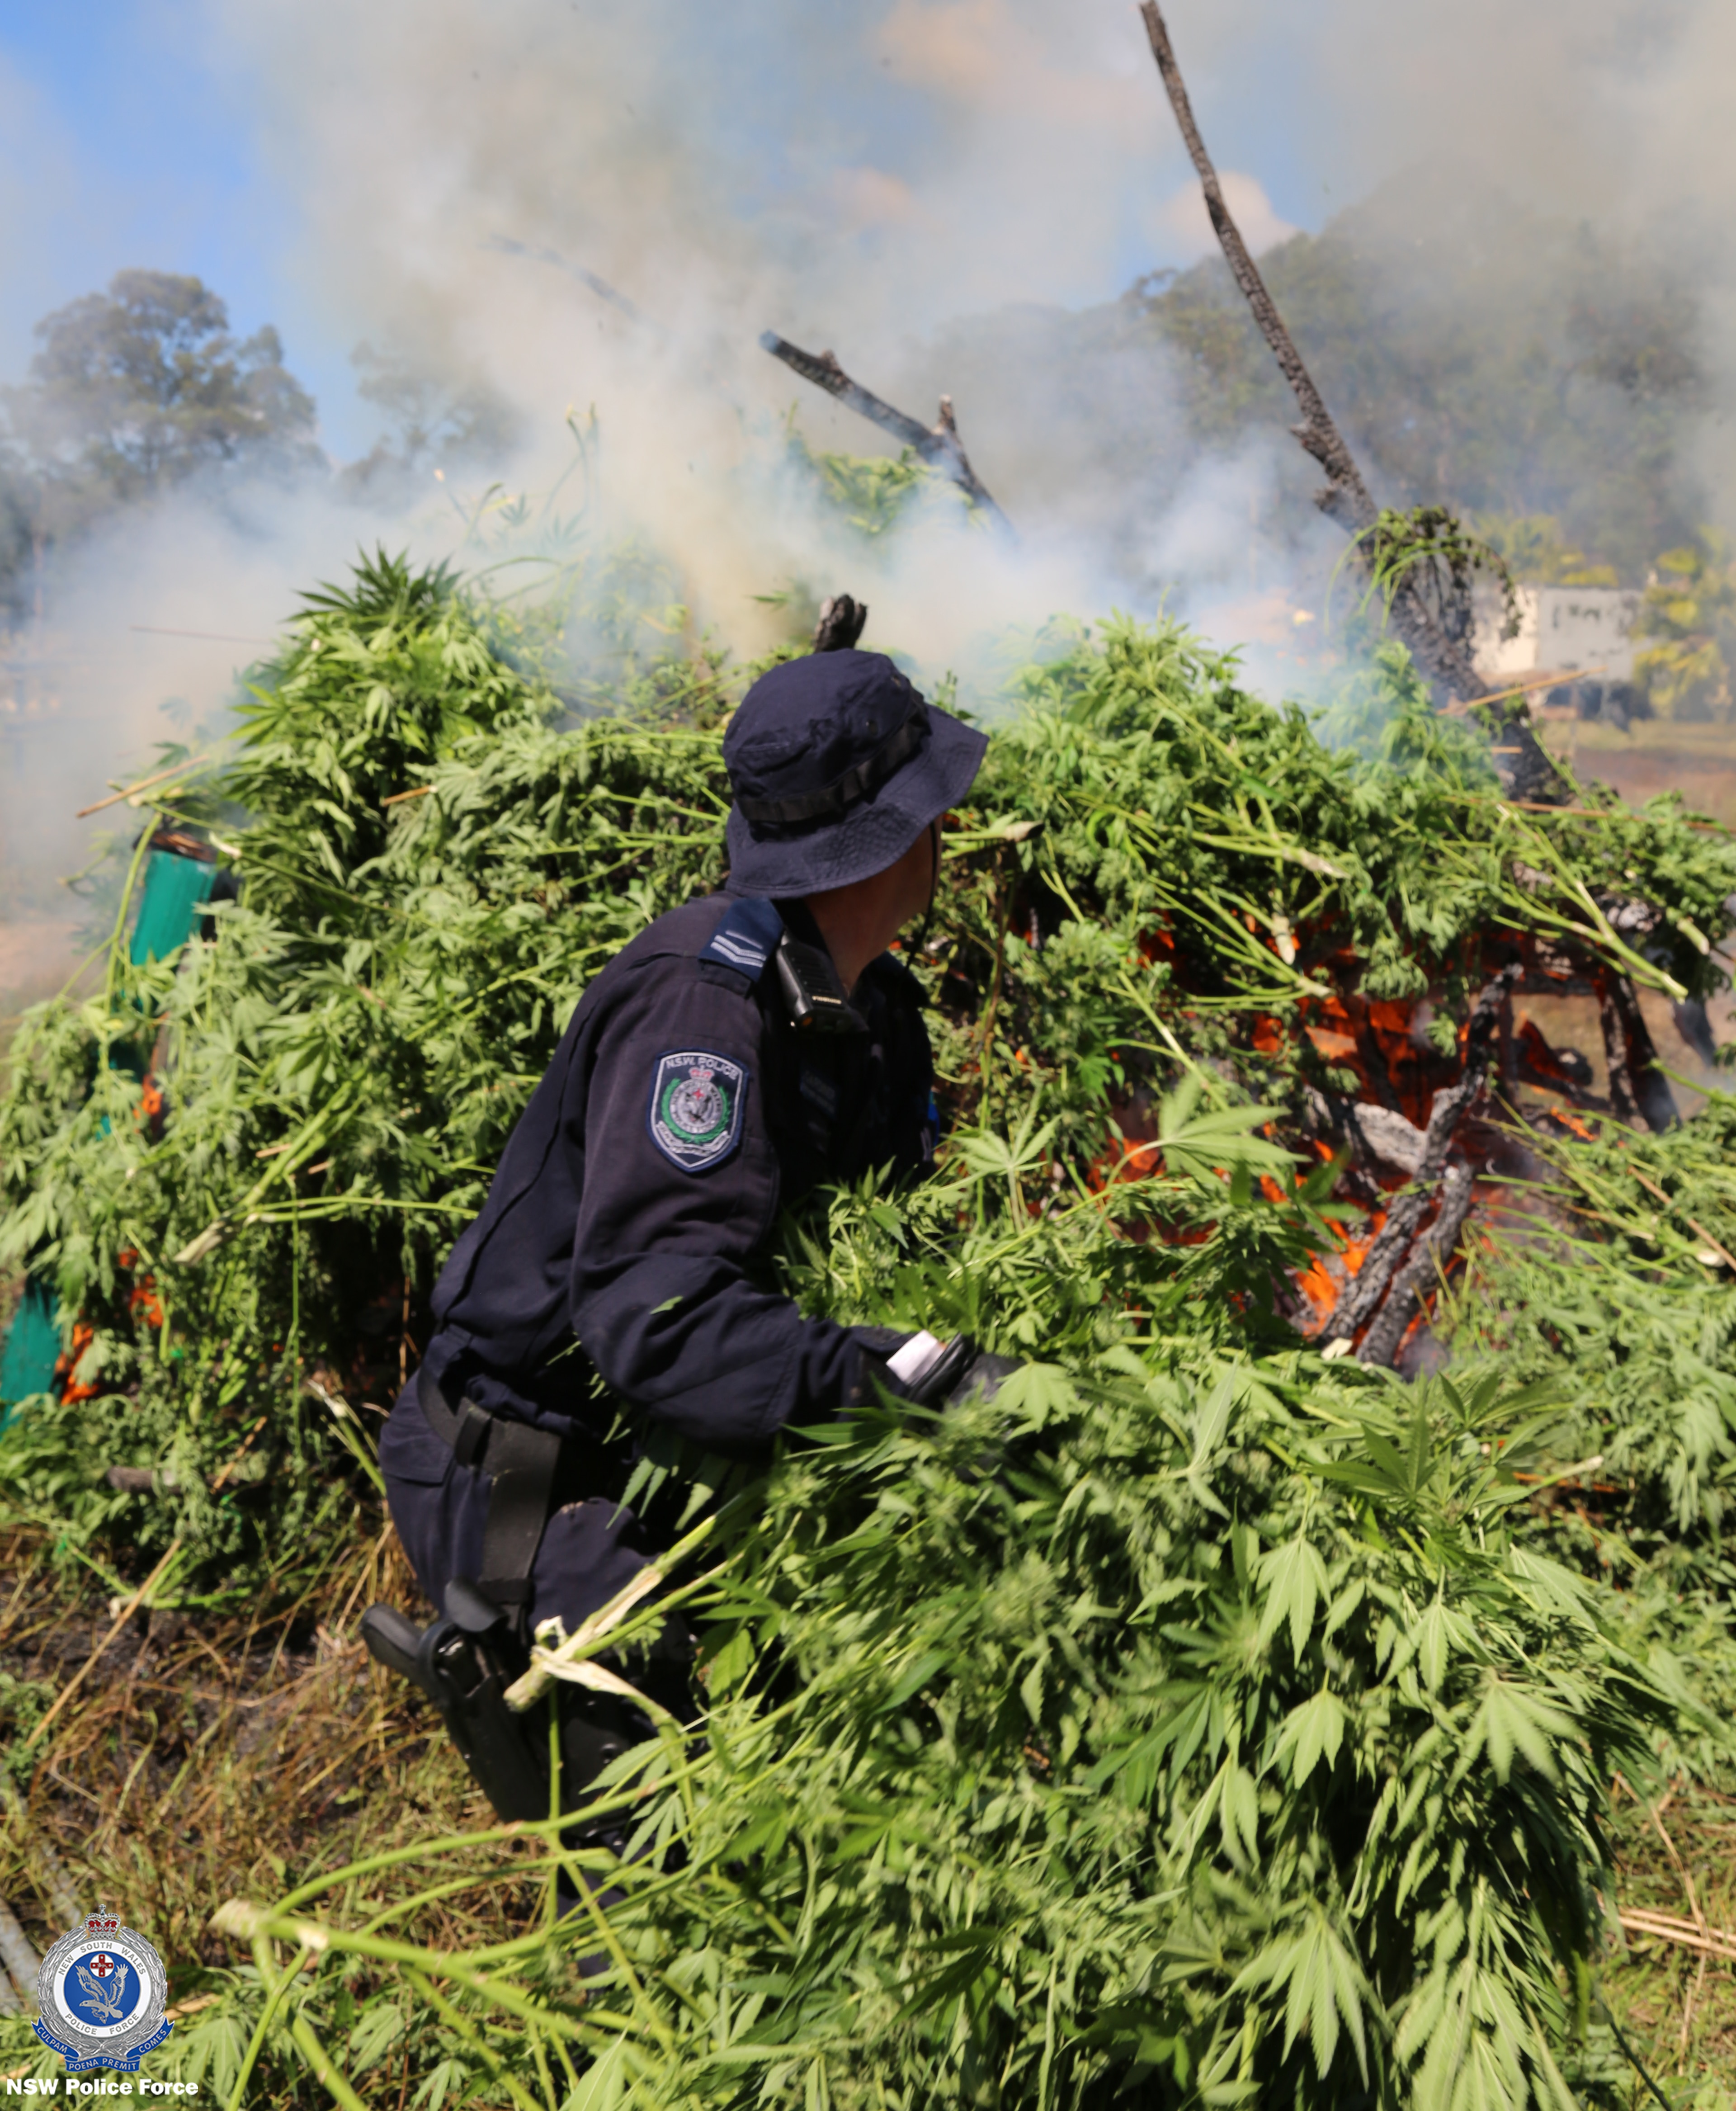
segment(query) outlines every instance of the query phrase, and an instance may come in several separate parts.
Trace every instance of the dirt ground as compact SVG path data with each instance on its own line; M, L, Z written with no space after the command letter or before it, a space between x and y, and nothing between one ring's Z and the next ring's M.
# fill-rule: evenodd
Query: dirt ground
M9 1018L62 986L79 966L79 923L74 918L7 920L0 911L0 1019Z
M1636 721L1625 732L1604 724L1539 713L1540 736L1552 751L1566 762L1583 783L1594 779L1609 784L1634 806L1662 792L1679 791L1690 807L1736 829L1736 726Z

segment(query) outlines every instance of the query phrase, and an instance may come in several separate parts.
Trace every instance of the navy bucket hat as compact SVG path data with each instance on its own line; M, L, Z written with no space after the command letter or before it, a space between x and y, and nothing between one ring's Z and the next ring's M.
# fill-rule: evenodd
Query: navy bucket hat
M894 865L971 788L986 750L986 737L927 702L886 656L854 649L820 651L774 666L752 685L732 720L722 750L734 798L727 831L731 892L788 897L850 884Z

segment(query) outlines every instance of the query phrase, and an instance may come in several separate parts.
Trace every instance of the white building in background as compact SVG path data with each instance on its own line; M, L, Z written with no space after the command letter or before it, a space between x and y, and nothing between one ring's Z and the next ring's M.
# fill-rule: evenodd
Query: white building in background
M1632 681L1634 654L1631 634L1641 598L1638 592L1617 588L1522 585L1516 594L1520 625L1517 636L1504 640L1499 636L1504 611L1498 593L1479 590L1473 653L1480 670L1492 679L1519 678L1534 672L1579 672L1605 683Z

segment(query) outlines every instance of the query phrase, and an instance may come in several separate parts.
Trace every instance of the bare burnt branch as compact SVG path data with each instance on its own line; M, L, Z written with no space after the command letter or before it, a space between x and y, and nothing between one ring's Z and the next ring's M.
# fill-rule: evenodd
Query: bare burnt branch
M1618 1119L1631 1126L1641 1121L1653 1132L1661 1133L1678 1124L1680 1116L1669 1082L1657 1063L1656 1049L1639 1004L1633 984L1627 978L1611 976L1602 979L1599 989L1599 1015L1606 1054L1611 1110Z
M1479 994L1467 1024L1464 1071L1458 1084L1436 1093L1426 1131L1416 1183L1394 1199L1381 1231L1371 1244L1354 1279L1337 1305L1321 1337L1323 1342L1348 1340L1375 1314L1403 1262L1429 1207L1435 1201L1450 1146L1461 1116L1481 1092L1494 1053L1499 1017L1522 970L1516 963L1502 970Z
M974 471L959 438L951 397L941 397L938 424L931 429L889 404L848 375L829 348L817 355L803 350L770 329L760 336L760 346L814 385L884 430L961 488L973 502L1010 533L1011 524Z
M1227 263L1302 410L1303 422L1291 429L1306 451L1319 462L1329 481L1316 503L1353 537L1373 528L1379 511L1281 317L1224 200L1215 169L1203 142L1157 0L1144 0L1141 9L1152 50L1186 147L1200 179L1208 211Z
M1319 508L1352 536L1356 561L1367 582L1385 601L1387 620L1435 689L1439 703L1477 696L1487 686L1478 674L1466 644L1471 629L1468 599L1446 620L1431 603L1426 567L1407 566L1395 578L1380 579L1380 511L1295 345L1226 205L1213 163L1204 147L1158 0L1142 0L1141 11L1151 48L1188 152L1202 184L1207 209L1228 266L1299 406L1303 420L1290 430L1325 472L1328 481L1315 498ZM1509 796L1563 801L1570 792L1521 715L1503 722L1496 733L1496 765ZM1434 579L1435 599L1443 598L1443 582Z
M1420 1297L1443 1278L1457 1246L1472 1202L1474 1183L1470 1166L1455 1164L1444 1174L1435 1222L1398 1273L1385 1303L1367 1333L1357 1360L1366 1364L1392 1365L1407 1329L1420 1307Z

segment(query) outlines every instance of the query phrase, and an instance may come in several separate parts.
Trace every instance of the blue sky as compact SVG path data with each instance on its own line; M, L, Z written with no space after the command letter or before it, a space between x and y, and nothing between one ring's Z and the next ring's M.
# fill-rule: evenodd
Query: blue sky
M0 161L29 197L30 225L12 229L0 322L0 381L20 378L31 353L30 327L58 305L104 285L116 270L136 266L194 274L223 296L238 335L273 323L284 338L287 365L318 399L328 445L341 455L360 452L369 438L354 396L348 351L301 302L286 261L301 229L297 201L261 152L244 75L215 63L211 30L196 10L167 0L102 0L93 9L46 0L7 0L0 11L0 61L26 121L3 127ZM62 180L40 187L34 176L45 161Z

